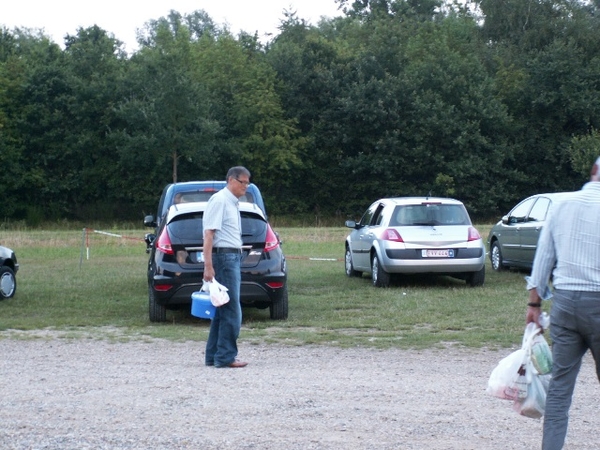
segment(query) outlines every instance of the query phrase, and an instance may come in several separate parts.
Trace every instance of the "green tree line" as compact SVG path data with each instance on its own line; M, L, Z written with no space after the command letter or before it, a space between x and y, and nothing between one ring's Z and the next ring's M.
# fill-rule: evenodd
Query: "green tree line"
M456 197L464 202L475 220L495 218L519 200L533 193L580 189L600 148L600 0L483 0L460 2L433 0L338 0L340 16L311 25L293 12L285 12L277 34L266 43L243 31L237 36L217 24L202 9L186 16L176 12L147 23L138 35L139 49L128 55L115 35L98 27L81 28L60 46L38 30L0 28L0 218L4 220L109 219L137 220L154 211L162 188L172 181L222 179L230 165L246 165L263 192L270 215L358 216L373 200L386 196L431 195Z

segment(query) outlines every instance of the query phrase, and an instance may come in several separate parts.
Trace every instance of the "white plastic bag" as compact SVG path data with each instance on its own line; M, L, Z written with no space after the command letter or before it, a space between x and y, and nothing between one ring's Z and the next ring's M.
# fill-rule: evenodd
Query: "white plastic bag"
M540 330L535 323L528 323L523 336L522 348L503 358L493 371L488 381L487 393L496 397L514 401L513 407L518 413L527 417L536 418L543 416L545 409L546 396L550 375L541 374L534 363L533 350L534 346L540 347L536 350L537 363L544 372L551 370L551 353L549 357L544 346L548 344L540 334Z
M529 377L531 381L527 385L527 396L523 399L519 399L515 401L513 407L515 411L521 415L531 418L541 418L545 412L546 397L550 375L540 375L536 373L532 363L530 362L526 368L526 372L528 372L532 375Z
M210 294L210 298L211 302L215 307L219 307L225 304L229 301L228 288L222 285L221 285L214 277L212 281L208 281L203 280L203 284L201 290Z
M520 397L523 398L527 395L526 386L523 386L521 376L519 372L521 368L526 360L526 351L522 348L517 350L501 360L491 373L488 383L487 392L491 395L502 399L515 400Z
M531 346L531 359L535 368L540 375L544 375L550 373L552 369L553 359L550 347L544 337L540 334L536 334L533 339Z

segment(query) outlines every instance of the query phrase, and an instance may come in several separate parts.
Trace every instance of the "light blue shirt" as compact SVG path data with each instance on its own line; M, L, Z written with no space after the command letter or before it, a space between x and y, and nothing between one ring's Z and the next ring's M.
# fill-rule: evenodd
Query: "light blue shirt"
M242 245L241 231L241 220L239 210L239 201L227 188L223 188L209 199L203 218L203 228L206 230L215 230L213 242L213 247L224 247L241 249Z
M527 279L527 289L537 288L538 293L543 300L552 296L549 286L550 276L554 288L562 290L600 292L600 182L587 182L581 190L571 193L554 206L540 234L531 274Z

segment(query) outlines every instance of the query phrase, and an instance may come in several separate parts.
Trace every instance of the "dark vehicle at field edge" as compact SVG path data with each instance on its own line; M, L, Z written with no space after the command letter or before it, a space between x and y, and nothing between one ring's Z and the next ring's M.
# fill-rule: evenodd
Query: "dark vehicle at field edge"
M10 249L0 245L0 300L10 298L14 296L17 288L16 273L18 272L19 266L15 253Z
M150 256L148 266L149 317L152 322L165 322L167 309L176 309L190 306L192 293L201 290L203 275L203 236L202 219L207 203L203 202L172 204L158 227L155 235L150 234L148 239ZM240 303L245 307L269 308L270 318L274 320L285 320L288 316L287 266L279 238L266 219L264 212L256 203L239 202L242 222L242 250ZM146 226L157 226L156 222L144 221Z
M487 240L492 270L501 271L513 267L523 269L531 269L537 246L538 239L553 204L567 197L568 192L536 194L526 198L513 207L510 212L502 217L491 229Z

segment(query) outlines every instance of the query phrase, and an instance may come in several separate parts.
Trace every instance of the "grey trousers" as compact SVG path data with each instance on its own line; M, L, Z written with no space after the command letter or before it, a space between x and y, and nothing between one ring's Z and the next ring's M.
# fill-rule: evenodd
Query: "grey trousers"
M569 416L569 411L576 381L584 354L590 349L595 361L597 374L600 381L600 292L590 292L555 290L552 303L550 333L552 344L553 363L552 376L547 397L543 428L542 450L559 450L563 448L567 431Z

